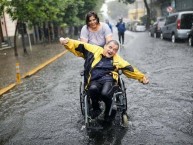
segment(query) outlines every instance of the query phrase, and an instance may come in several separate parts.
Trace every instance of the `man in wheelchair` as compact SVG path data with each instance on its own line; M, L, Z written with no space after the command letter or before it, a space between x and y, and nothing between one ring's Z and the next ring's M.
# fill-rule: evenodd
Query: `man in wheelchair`
M115 117L116 111L117 110L111 110L111 114L109 116L109 113L112 101L112 94L114 90L113 91L115 85L118 84L119 75L117 71L122 70L123 74L127 76L129 78L135 79L144 84L150 83L147 77L137 69L132 66L126 61L117 54L117 53L119 49L119 43L115 40L110 40L103 48L99 46L86 43L80 41L74 40L67 38L60 38L60 43L67 49L75 55L81 57L85 59L84 69L85 85L85 90L87 90L88 94L90 97L92 101L93 112L91 116L93 118L97 117L101 112L101 110L99 106L99 100L100 100L104 101L105 105L104 120L109 121L110 121Z

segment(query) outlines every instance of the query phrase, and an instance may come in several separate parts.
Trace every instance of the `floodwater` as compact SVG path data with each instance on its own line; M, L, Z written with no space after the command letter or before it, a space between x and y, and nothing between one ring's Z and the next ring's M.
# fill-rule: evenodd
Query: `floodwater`
M144 85L135 80L128 79L123 76L127 90L127 94L129 122L128 128L122 128L118 126L107 126L99 132L94 132L92 136L89 136L84 128L84 120L80 110L79 95L79 85L81 78L79 75L83 67L83 60L68 53L41 71L31 77L24 80L22 84L18 86L0 98L0 144L5 145L38 145L42 144L55 145L70 145L74 144L79 145L137 145L141 144L156 145L189 145L193 144L193 75L193 47L190 47L185 43L180 42L173 45L170 41L157 39L149 37L147 32L137 33L126 31L126 42L125 46L121 48L120 55L148 76L150 80L149 85Z

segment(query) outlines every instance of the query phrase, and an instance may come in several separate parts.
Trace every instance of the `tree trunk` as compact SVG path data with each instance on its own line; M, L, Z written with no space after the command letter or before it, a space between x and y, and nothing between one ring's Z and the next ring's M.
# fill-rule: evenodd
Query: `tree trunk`
M21 34L22 38L22 44L24 53L27 53L27 50L25 44L25 38L23 33Z
M0 26L0 49L2 46L3 39L2 36L3 38L2 33L1 23Z
M48 22L48 37L49 43L51 43L53 34L53 28L51 22Z
M34 25L35 39L36 43L39 43L40 41L39 27L36 25Z
M0 49L2 46L2 39L0 35Z
M147 0L144 0L144 2L147 12L147 19L146 28L149 29L150 25L150 8L148 7Z
M25 33L23 32L26 32L26 27L24 25L26 24L22 22L21 25L21 27L22 31L21 29L22 42L23 50L26 55L27 51L25 43Z
M14 52L15 56L18 56L18 54L16 42L16 36L18 28L18 22L17 22L14 36Z

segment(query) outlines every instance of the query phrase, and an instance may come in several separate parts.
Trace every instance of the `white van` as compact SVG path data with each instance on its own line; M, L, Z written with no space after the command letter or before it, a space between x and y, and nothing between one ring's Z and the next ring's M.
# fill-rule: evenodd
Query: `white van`
M192 26L193 20L193 11L182 11L184 12L173 13L166 17L166 21L163 28L162 26L162 28L160 36L161 39L167 38L172 40L173 44L174 42L175 44L176 40L181 39L183 40L188 39L188 35L187 35L190 31Z

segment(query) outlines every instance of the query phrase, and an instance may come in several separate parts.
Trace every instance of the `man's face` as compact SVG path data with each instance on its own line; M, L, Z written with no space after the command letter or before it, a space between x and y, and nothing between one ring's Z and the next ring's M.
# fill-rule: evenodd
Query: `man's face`
M104 48L103 54L105 57L110 58L114 56L117 52L118 50L118 46L113 43L115 42L110 42L110 43L105 45Z

